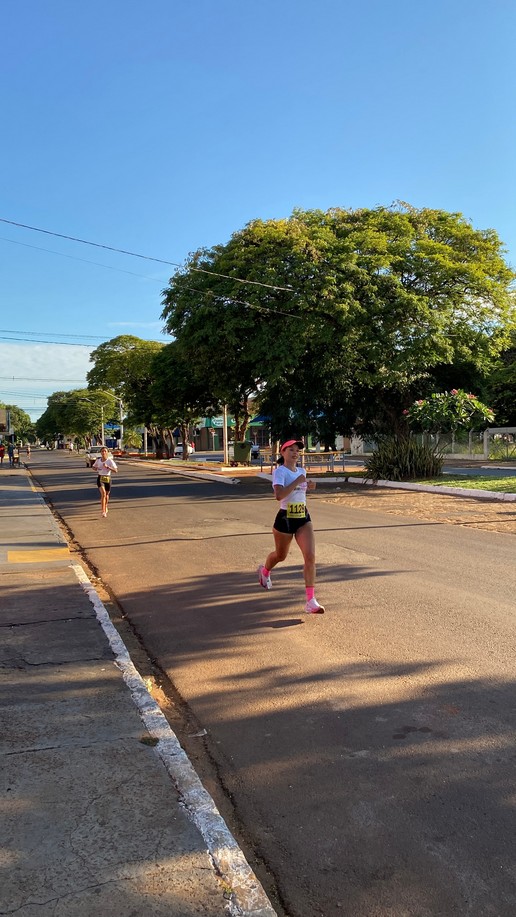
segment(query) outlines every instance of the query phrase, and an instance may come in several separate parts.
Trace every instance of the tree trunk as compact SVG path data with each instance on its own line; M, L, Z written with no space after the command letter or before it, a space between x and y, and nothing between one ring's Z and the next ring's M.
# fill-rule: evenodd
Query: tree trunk
M180 427L183 446L183 453L182 457L183 461L187 461L189 458L189 451L188 430L188 426L185 424L181 424Z

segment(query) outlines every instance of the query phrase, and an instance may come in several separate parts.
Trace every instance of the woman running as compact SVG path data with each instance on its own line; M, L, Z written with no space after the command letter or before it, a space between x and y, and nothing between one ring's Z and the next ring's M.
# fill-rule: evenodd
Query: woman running
M106 447L102 447L100 457L96 459L92 466L93 470L97 471L97 485L100 495L102 516L106 518L108 511L108 504L110 495L111 481L111 472L117 473L117 466Z
M314 481L307 481L305 469L297 466L298 457L304 446L303 441L291 439L285 442L280 449L281 456L274 472L272 484L276 500L280 501L280 508L274 521L273 530L275 548L268 556L264 564L258 567L259 584L267 590L272 588L270 572L276 565L286 559L294 536L302 553L304 562L304 576L306 591L306 600L305 611L310 614L322 614L326 610L316 599L314 594L315 578L315 541L313 527L306 505L306 491L315 489L316 485Z

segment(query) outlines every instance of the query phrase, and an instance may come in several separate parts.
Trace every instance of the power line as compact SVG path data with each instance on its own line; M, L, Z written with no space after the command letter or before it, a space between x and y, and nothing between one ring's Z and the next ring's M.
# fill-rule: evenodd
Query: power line
M42 411L42 407L30 406L24 406L16 404L12 406L15 407L28 413L34 413L37 411L41 413Z
M183 289L189 291L218 300L248 307L255 310L287 317L300 317L271 307L239 300L225 295L218 295L206 290L201 290L191 287L183 287ZM34 250L50 253L88 264L102 267L152 281L161 285L162 282L148 276L84 259L10 239L0 236L0 240L30 248ZM13 225L71 240L117 252L174 266L181 267L178 263L166 261L91 242L33 227L27 226L0 218L0 222L9 223ZM281 291L298 294L293 288L276 286L254 281L246 280L228 275L196 268L190 268L190 270L236 281L243 284L252 284L277 291ZM46 343L41 341L37 343Z
M100 336L68 333L49 332L48 334L52 334L56 337L61 337L95 340L104 340L104 338ZM45 332L17 331L13 331L5 329L0 329L0 334L6 334L43 335L47 333Z
M51 333L54 337L73 338L77 338L77 340L43 340L33 337L33 335L45 335L46 332L9 331L0 329L0 340L7 341L27 342L45 344L60 344L70 346L81 346L91 348L98 347L96 341L106 342L105 337L97 336L89 336L91 341L87 342L79 339L88 339L87 335L62 334L55 332L48 332L49 336ZM3 335L25 335L22 337L6 337ZM147 343L164 343L159 341L144 341Z
M97 345L78 342L65 341L45 340L22 338L14 337L10 338L0 335L0 340L7 341L23 342L26 343L28 342L44 344L48 344L83 347L93 347Z
M118 248L104 244L82 239L13 221L0 217L0 222L22 228L59 238L122 254L176 267L183 268L180 263L141 254ZM197 272L234 281L243 284L249 284L274 290L292 293L297 292L291 287L284 287L241 278L205 269L189 267L189 271Z
M240 301L227 296L214 294L210 291L204 291L191 287L183 287L184 290L209 297L215 300L221 300L228 303L245 306L255 310L267 313L275 314L291 318L301 318L301 316L296 314L282 311L281 310L259 304L251 303L248 301Z
M46 399L48 396L45 394L31 392L25 391L20 391L6 390L0 389L0 395L13 397L12 396L28 398L42 399Z
M120 272L152 281L160 284L163 282L153 278L130 271L101 263L91 261L87 259L83 259L60 252L32 245L3 237L0 237L1 241L7 242L29 248L35 250L53 254L83 263L102 267L113 271Z
M0 381L33 381L52 382L81 383L87 381L84 379L79 380L77 379L62 379L46 378L30 377L0 376Z

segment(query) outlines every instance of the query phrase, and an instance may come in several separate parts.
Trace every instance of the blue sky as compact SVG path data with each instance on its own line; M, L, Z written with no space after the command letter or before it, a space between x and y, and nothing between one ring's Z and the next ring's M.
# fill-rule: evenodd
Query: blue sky
M514 42L516 35L516 4L511 0L264 0L155 0L147 4L126 0L23 0L3 4L0 16L1 193L0 218L179 263L196 248L222 242L253 218L282 218L295 208L372 207L396 201L462 212L478 228L495 228L506 246L508 260L516 268L516 147ZM161 341L161 291L175 268L91 247L0 222L0 400L22 406L36 419L52 391L79 387L89 366L93 346L122 333Z

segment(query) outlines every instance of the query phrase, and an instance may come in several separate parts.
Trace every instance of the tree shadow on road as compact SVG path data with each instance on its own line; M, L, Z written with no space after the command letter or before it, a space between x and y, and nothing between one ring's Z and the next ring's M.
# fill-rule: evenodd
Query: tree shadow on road
M299 592L299 571L286 569L271 593L258 593L245 574L200 575L144 596L134 592L123 597L123 607L150 652L208 733L203 741L246 834L277 875L288 912L297 915L411 915L435 917L456 913L484 917L512 917L516 909L516 876L511 855L516 823L514 800L516 682L499 677L477 677L459 647L456 656L428 656L394 661L396 645L379 654L377 641L368 640L367 628L382 620L386 630L392 609L364 606L338 615L308 616L292 605L293 583ZM385 576L383 572L357 566L322 565L320 580ZM363 628L358 639L348 629L359 627ZM190 752L193 741L183 737Z

